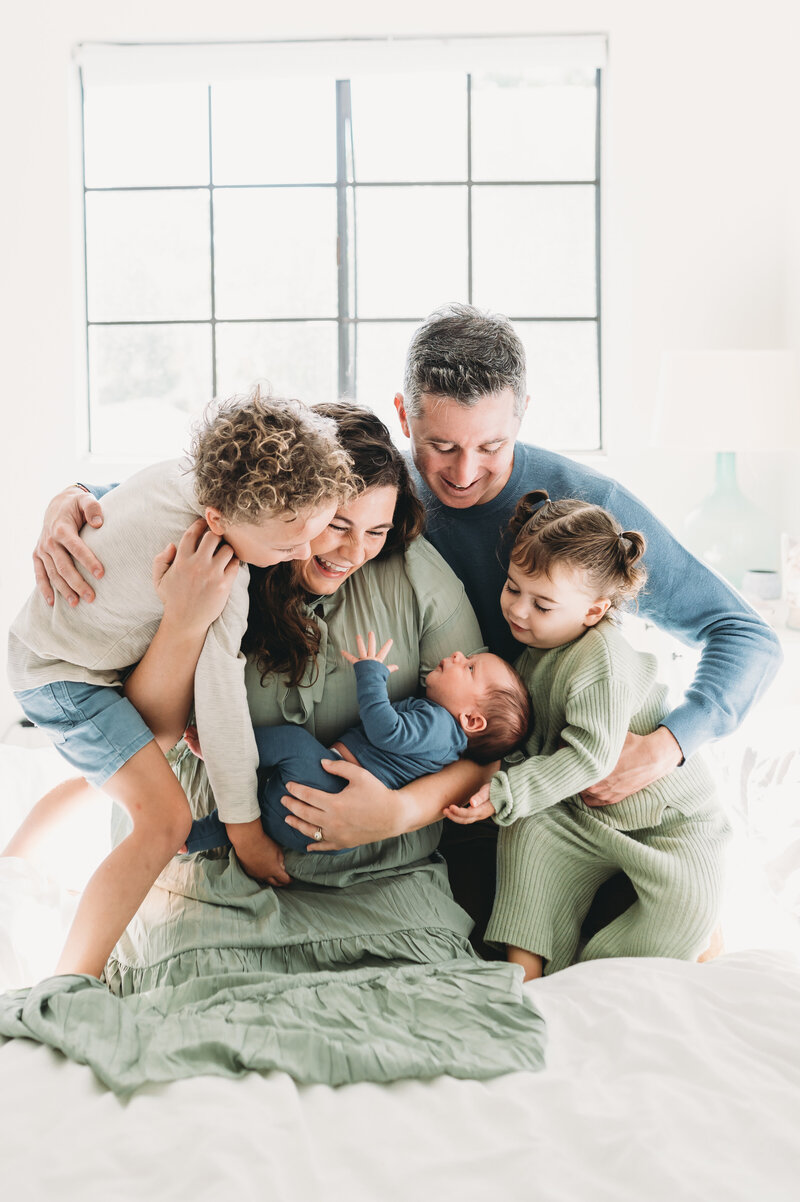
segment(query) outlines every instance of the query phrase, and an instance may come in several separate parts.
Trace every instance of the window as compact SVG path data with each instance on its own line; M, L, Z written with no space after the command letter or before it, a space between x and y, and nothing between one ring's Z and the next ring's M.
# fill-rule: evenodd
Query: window
M354 396L389 420L411 331L441 303L459 299L509 314L527 345L532 406L522 435L568 451L600 446L599 123L603 40L586 37L165 46L82 45L76 53L82 89L87 373L91 452L157 458L184 448L187 427L210 397L248 390L257 379L304 399Z

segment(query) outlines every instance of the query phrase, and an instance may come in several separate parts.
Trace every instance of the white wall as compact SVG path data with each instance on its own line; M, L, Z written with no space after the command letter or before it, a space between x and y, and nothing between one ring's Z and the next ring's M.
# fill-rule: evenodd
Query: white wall
M667 460L646 447L660 353L665 349L800 347L800 240L795 68L800 47L800 18L784 0L739 5L726 0L675 0L669 5L639 0L449 2L418 0L383 7L354 0L307 0L302 10L247 0L211 4L192 0L139 0L135 6L106 0L29 0L7 25L0 92L5 131L2 144L0 322L6 434L0 445L0 466L7 504L0 586L0 626L5 628L31 585L29 559L43 504L59 484L78 478L107 479L114 465L86 465L77 446L75 369L82 351L75 331L81 315L76 273L70 130L70 47L80 39L149 40L490 32L608 32L610 40L605 150L604 293L607 466L675 526L706 487L712 465L706 456ZM800 485L786 460L756 461L743 457L741 479L785 525L800 533ZM6 691L0 693L0 733L15 708Z

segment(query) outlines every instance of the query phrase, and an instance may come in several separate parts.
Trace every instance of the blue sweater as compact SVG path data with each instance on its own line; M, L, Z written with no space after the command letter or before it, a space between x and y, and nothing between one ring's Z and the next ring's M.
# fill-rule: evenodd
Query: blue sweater
M502 546L502 534L521 496L534 489L546 489L552 499L579 497L608 509L626 529L642 531L647 541L648 584L639 599L638 612L687 644L703 647L696 675L681 704L663 719L687 758L704 743L733 731L772 679L782 659L777 636L728 583L690 554L638 499L613 480L566 457L535 446L517 442L511 478L499 495L485 504L465 509L448 508L433 495L411 463L411 470L429 518L426 535L463 582L489 648L513 663L523 649L512 637L500 609L500 595L506 576L510 546Z

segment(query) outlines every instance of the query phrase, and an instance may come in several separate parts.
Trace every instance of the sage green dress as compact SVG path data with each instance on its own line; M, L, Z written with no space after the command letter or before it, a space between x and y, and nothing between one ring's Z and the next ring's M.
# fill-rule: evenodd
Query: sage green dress
M480 1078L542 1065L542 1024L522 990L520 972L512 966L479 962L467 941L472 921L451 897L445 865L436 852L440 824L336 855L288 852L285 860L293 883L282 889L262 888L239 868L234 855L218 852L175 858L161 875L113 953L106 970L108 989L86 977L57 978L0 1000L0 1032L42 1039L85 1062L112 1088L123 1094L142 1083L206 1072L231 1075L251 1069L281 1068L300 1081L334 1084L440 1075ZM458 649L468 653L482 646L481 634L462 585L433 548L420 538L405 553L367 563L333 595L309 603L322 635L316 673L310 665L300 688L289 688L273 675L262 684L252 664L246 670L253 724L300 722L327 745L358 719L355 676L340 650L355 650L357 633L395 639L390 659L400 668L388 680L392 700L413 694L442 657ZM203 766L182 744L171 755L197 817L215 808Z

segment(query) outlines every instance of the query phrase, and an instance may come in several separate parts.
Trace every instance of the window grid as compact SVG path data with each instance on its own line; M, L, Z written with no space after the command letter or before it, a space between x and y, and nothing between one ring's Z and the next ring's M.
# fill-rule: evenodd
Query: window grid
M595 187L595 316L507 314L511 322L596 324L598 375L598 426L600 447L603 427L601 337L601 141L601 69L595 72L595 167L593 179L547 180L473 180L472 175L472 75L466 75L467 179L433 180L363 181L356 180L353 129L349 79L336 82L337 177L335 182L214 184L213 168L213 85L208 86L208 182L204 184L137 185L86 187L85 92L80 72L84 261L84 306L86 321L85 349L87 370L88 427L91 448L92 418L92 384L89 366L89 340L91 327L209 325L211 338L211 374L214 396L217 390L216 283L214 248L214 193L220 191L324 189L337 191L337 308L339 393L343 396L357 396L357 342L359 325L419 323L427 314L394 315L385 317L359 316L357 296L357 197L359 189L467 186L467 302L473 303L473 192L475 188L524 187L528 188ZM205 191L209 192L210 318L88 320L88 290L87 195L93 193L158 192ZM330 315L303 317L226 317L225 324L303 324L334 321Z

